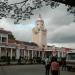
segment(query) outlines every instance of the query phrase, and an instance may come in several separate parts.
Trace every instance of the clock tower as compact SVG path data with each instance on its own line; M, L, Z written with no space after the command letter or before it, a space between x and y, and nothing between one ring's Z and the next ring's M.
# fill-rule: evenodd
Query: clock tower
M32 42L36 43L38 46L42 48L44 46L46 49L47 45L47 29L45 28L44 21L41 16L40 14L38 18L36 21L36 25L32 30Z

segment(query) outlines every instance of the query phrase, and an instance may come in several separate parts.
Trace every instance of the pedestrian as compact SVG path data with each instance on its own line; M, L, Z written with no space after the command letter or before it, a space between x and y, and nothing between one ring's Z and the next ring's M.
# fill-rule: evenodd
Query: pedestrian
M57 62L57 58L55 56L53 59L52 57L51 67L51 71L52 75L59 75L60 74L59 63Z
M49 57L45 58L45 75L49 75L50 65L49 58L47 58Z
M62 58L62 70L66 70L66 58Z
M21 55L18 60L18 64L21 64Z

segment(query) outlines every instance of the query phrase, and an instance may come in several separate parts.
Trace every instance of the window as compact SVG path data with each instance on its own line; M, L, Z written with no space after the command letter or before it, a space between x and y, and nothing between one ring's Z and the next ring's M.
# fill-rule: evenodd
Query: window
M7 42L7 38L6 37L2 37L2 42Z
M70 53L67 55L67 59L74 60L75 60L75 53Z
M0 37L0 43L1 41L1 35Z
M40 25L43 26L43 24Z

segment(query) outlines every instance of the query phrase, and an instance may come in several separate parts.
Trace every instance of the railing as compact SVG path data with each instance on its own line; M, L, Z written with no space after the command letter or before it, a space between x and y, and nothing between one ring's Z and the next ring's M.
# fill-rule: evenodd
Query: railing
M4 43L0 43L1 48L2 46L5 47L16 47L16 44L14 43L10 43L2 42Z

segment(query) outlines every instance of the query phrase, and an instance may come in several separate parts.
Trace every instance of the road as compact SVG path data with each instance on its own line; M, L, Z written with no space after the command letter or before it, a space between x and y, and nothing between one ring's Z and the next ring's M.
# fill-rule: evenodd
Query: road
M12 66L0 66L0 75L45 75L45 70L43 65L16 65ZM75 72L70 71L72 72L65 71L62 71L61 70L60 75L67 75L65 74L70 75L75 75ZM51 74L50 73L50 75L51 75Z

